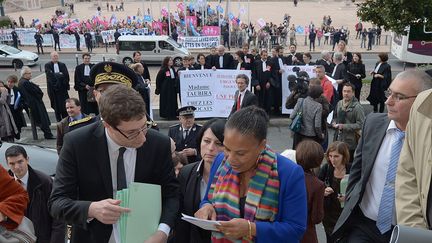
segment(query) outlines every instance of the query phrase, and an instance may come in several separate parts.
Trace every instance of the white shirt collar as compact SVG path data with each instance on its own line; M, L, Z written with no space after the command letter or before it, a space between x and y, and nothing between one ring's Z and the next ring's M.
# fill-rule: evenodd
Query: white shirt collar
M20 179L19 179L24 187L25 188L27 188L29 176L28 168L27 171L25 175ZM14 173L14 179L17 180L18 180L18 179Z
M108 149L111 151L116 151L120 149L120 147L124 147L128 150L135 150L135 148L125 147L127 146L121 146L116 143L110 136L106 128L105 131L105 132L107 140Z

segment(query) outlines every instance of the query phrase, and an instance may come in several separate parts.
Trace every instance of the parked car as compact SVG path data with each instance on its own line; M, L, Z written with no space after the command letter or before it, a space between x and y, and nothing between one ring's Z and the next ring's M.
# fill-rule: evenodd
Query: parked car
M11 46L3 44L0 44L0 65L5 66L15 66L16 68L20 68L25 65L30 66L34 65L38 62L39 56L35 53L23 50L21 50Z
M182 63L182 58L190 54L188 50L180 45L169 36L149 36L129 35L119 36L117 48L117 53L119 56L118 61L123 63L123 64L127 65L133 62L133 52L137 51L141 51L141 59L148 64L161 64L164 58L168 56L172 57L175 66L179 67Z
M24 147L26 151L29 158L29 163L33 168L43 172L51 176L55 175L56 168L58 160L58 155L55 149L41 147L34 145L23 144L13 143L4 142L0 141L0 163L5 169L9 169L6 161L5 154L6 149L13 145L20 145Z

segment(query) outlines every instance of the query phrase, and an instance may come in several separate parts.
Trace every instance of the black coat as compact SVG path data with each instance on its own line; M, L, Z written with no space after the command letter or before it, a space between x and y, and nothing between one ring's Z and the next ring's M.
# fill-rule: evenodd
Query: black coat
M150 90L147 83L145 83L143 75L137 74L138 77L137 78L138 82L137 83L133 88L139 92L143 99L145 103L146 107L147 114L150 114Z
M242 62L240 66L240 70L251 70L251 65L247 63L243 62ZM234 60L232 64L232 68L233 70L237 70L238 62L239 61Z
M217 55L214 55L212 59L212 66L216 67L216 69L230 69L232 68L233 58L231 54L227 53L226 52L223 56L223 67L220 67L219 58L221 56Z
M148 66L145 62L141 60L140 62L142 65L144 69L144 71L142 75L142 76L144 79L148 79L151 80L150 74L149 71Z
M365 65L361 63L357 63L351 62L347 67L347 80L355 86L356 90L362 88L362 79L366 77L365 69ZM354 75L359 74L362 76L359 78L358 78Z
M52 179L47 175L37 170L32 169L31 166L28 166L28 173L27 190L30 200L25 215L27 217L32 221L35 229L35 233L38 243L52 243L65 242L66 224L62 221L53 219L50 214L48 208L48 202L52 189ZM13 176L12 171L8 172Z
M255 88L255 95L257 95L259 105L267 111L270 111L270 107L271 103L270 98L271 98L269 89L265 88L267 83L273 83L272 78L273 79L271 70L272 70L273 65L270 61L266 61L266 67L263 71L263 61L260 59L254 62L254 67L252 68L252 72L251 83ZM256 89L257 86L259 86L260 90Z
M185 166L179 172L178 178L180 185L180 211L177 219L175 232L173 241L176 243L211 243L211 232L204 230L181 219L181 213L191 216L193 216L195 212L199 210L199 206L201 201L200 184L203 177L204 163L199 161Z
M88 210L91 202L113 198L113 192L112 179L106 133L102 122L97 122L65 134L64 145L60 154L51 196L49 203L51 216L64 220L72 224L72 234L71 243L81 243L85 242L100 243L108 243L114 226L103 224L95 218L88 223ZM147 141L137 149L135 176L134 181L137 182L161 185L162 207L160 222L168 225L173 229L179 208L178 194L178 182L175 176L170 149L170 141L168 137L150 128L146 135Z
M22 127L26 127L26 121L23 112L22 112L26 107L24 99L22 96L21 96L18 101L18 96L22 95L19 91L19 87L14 86L12 90L13 93L14 91L14 105L13 105L8 104L11 112L18 131L22 131L21 130Z
M197 64L194 65L194 69L197 70L201 70L202 66L202 65L197 63ZM207 63L207 60L206 63L204 65L204 69L210 69L212 68L210 64Z
M303 55L300 53L293 53L295 54L290 54L286 59L287 66L288 65L299 65L299 63L303 63ZM292 61L294 55L296 57L297 61Z
M392 80L391 66L388 63L384 62L386 63L382 63L377 73L375 74L380 74L384 76L384 78L377 78L373 77L371 84L370 93L367 99L371 104L372 105L377 104L383 102L385 102L386 98L384 93L388 88L389 87ZM376 69L376 67L379 63L378 62L375 66Z
M49 126L51 124L44 104L42 99L44 94L43 93L39 86L28 80L22 78L19 82L18 87L26 106L31 110L31 114L37 126L45 123Z
M87 94L86 84L92 87L94 86L94 82L91 80L89 76L84 76L85 64L81 63L83 64L79 64L75 69L74 78L74 89L79 92L77 93L84 92ZM91 63L90 62L89 67L90 69L95 65Z
M345 83L347 80L347 74L345 65L343 63L339 63L341 64L335 66L334 75L331 77L337 80L343 79ZM338 84L338 88L337 89L339 96L340 97L342 97L343 82L342 84Z
M159 109L161 117L169 119L174 119L177 115L176 111L178 110L177 92L179 88L177 82L176 83L177 74L174 68L172 68L175 77L171 77L168 67L162 67L158 73L156 79L156 88L155 93L160 95Z
M324 66L325 70L325 72L327 75L331 75L333 71L334 67L334 63L330 62L329 64L326 60L322 59L320 59L316 61L316 65L320 65Z
M51 107L55 110L65 110L65 100L69 98L68 91L71 88L69 83L70 79L68 71L66 66L63 62L58 62L59 69L59 73L54 72L54 62L49 62L45 64L45 70L47 81L47 85L48 95L50 99Z
M174 141L176 145L176 151L181 151L186 148L192 148L196 149L198 148L197 139L198 134L202 126L198 124L194 124L191 129L190 128L189 134L184 140L183 135L183 131L184 131L180 123L176 125L174 125L169 128L168 136L172 138ZM198 160L200 156L189 156L188 158L188 162L190 163Z

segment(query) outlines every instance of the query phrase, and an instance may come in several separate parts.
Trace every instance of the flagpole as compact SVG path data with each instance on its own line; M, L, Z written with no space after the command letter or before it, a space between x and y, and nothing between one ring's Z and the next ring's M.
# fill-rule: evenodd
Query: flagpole
M168 16L168 24L169 36L171 36L171 23L170 4L169 0L167 0Z
M186 18L187 14L187 9L186 0L183 0L184 6L184 14L185 30L185 36L188 36L187 22Z

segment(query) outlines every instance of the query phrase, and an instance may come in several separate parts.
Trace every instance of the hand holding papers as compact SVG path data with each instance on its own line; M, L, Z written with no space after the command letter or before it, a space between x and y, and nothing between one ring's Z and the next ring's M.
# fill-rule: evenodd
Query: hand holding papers
M122 243L141 243L152 235L157 231L161 214L161 189L160 185L149 184L132 182L128 188L117 192L117 199L121 200L120 206L131 209L130 213L123 213L119 221L120 235Z
M213 231L218 231L216 227L217 225L221 225L218 221L206 220L200 219L183 214L182 215L182 219L203 229Z

